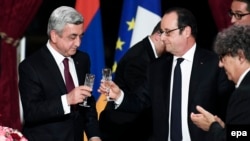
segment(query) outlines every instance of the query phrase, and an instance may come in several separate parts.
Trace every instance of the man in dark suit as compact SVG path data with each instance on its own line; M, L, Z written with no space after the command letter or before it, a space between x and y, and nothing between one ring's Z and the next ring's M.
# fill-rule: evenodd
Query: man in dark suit
M115 72L114 82L123 90L127 92L130 92L134 90L146 80L146 69L149 64L154 60L160 56L165 52L165 48L163 43L160 38L160 20L153 30L150 36L147 36L139 42L130 48L124 55L119 62L117 68ZM152 124L151 113L150 109L146 110L139 114L135 113L123 112L114 110L109 108L113 103L108 101L106 108L101 112L99 120L100 122L100 127L102 135L102 140L105 141L138 141L138 140L142 141L146 141L152 133Z
M124 91L119 88L114 82L110 82L111 86L110 97L115 99L114 109L129 112L139 112L148 107L152 107L153 125L153 136L152 140L157 141L167 141L174 140L171 134L176 132L174 130L170 130L172 126L177 127L177 124L171 125L171 111L173 101L172 100L173 95L172 91L173 79L173 72L178 58L182 58L183 62L180 64L181 74L181 86L178 88L181 89L181 102L179 102L181 109L180 111L181 115L177 118L180 118L180 127L177 129L180 129L179 140L192 141L201 141L206 139L208 134L193 124L189 116L191 112L196 112L195 105L201 105L220 116L225 118L226 105L229 97L234 88L233 83L227 79L226 75L223 69L219 68L218 64L219 60L218 56L213 52L199 47L196 42L197 30L197 26L195 18L191 12L186 9L175 7L166 11L161 21L161 38L165 45L166 50L168 54L162 56L156 60L148 67L147 78L144 85L135 91L137 98L132 97ZM98 90L101 93L105 91L105 85L103 81ZM172 110L177 112L177 108Z
M224 68L226 70L228 78L234 82L236 86L235 90L232 94L228 104L226 119L226 124L213 114L207 111L203 108L199 106L196 107L200 113L196 114L192 113L191 116L192 121L199 127L204 130L209 132L212 136L211 141L225 141L235 139L235 137L225 135L230 135L231 131L245 131L249 131L250 119L250 109L249 105L250 101L250 47L249 49L250 41L250 25L240 26L235 25L224 30L217 35L214 46L215 51L220 57L219 66ZM239 137L238 140L250 140L249 134L248 137ZM247 130L246 129L244 125L247 125ZM230 134L226 134L226 129L227 131Z
M49 39L46 45L19 64L19 86L24 115L24 120L23 133L29 141L83 141L83 132L85 131L90 141L102 141L99 137L99 129L97 117L97 112L95 106L95 100L93 96L91 96L91 88L87 86L83 86L85 74L90 72L90 59L88 54L77 50L81 42L81 38L83 33L83 18L73 7L61 6L53 11L49 19L47 32ZM68 59L69 71L73 80L72 84L72 88L68 88L68 84L64 84L69 82L63 71L67 68L62 61L66 58ZM79 106L78 103L81 103L88 96L88 102L91 106L87 108Z

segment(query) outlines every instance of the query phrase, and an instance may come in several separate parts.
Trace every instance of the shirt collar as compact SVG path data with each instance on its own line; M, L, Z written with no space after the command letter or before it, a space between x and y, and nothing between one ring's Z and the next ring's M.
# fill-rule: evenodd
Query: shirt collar
M250 68L248 68L248 70L247 68L241 76L240 76L238 81L235 87L238 88L243 79L250 70Z
M149 41L153 50L155 58L158 58L158 56L156 52L155 46L153 42L149 36L148 37Z
M58 65L61 63L63 62L61 61L63 61L65 57L58 52L53 48L49 42L49 40L46 45L47 45L47 47L51 53L55 60ZM72 58L70 57L67 57L71 62Z
M196 48L196 43L181 57L183 58L187 61L192 62L193 62L194 55ZM181 58L180 57L174 56L174 60L176 60L177 58Z

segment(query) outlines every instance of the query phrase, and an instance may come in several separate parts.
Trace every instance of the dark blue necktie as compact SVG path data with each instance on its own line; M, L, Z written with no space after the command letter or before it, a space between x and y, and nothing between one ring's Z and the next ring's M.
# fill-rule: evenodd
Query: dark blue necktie
M185 59L181 58L178 58L177 61L177 63L175 67L174 74L173 83L172 100L171 120L170 127L171 125L170 132L171 141L181 141L182 139L182 133L181 116L181 91L182 87L181 83L181 71L180 66L181 62Z

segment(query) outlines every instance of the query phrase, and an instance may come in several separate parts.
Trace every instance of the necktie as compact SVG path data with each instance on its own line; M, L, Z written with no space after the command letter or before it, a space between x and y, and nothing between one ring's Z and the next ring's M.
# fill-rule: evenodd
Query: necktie
M180 66L181 62L185 59L181 58L178 58L177 61L177 63L175 67L174 73L173 84L172 101L171 119L171 125L170 123L171 128L170 129L170 133L171 141L181 141L182 139L182 133L181 116L181 87L182 89L181 82L181 71Z
M66 58L63 60L64 68L64 72L65 80L66 84L67 92L69 92L74 88L75 88L73 80L69 70L68 58Z

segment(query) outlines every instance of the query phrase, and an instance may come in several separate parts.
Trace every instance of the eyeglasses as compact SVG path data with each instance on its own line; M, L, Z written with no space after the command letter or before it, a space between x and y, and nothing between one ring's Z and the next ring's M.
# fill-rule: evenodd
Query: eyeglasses
M164 35L169 36L170 36L170 33L176 30L185 28L185 26L181 27L180 27L170 30L166 31L160 30L160 31L161 36L164 32Z
M250 14L250 12L248 13L241 14L239 13L235 13L230 10L229 9L228 15L232 18L234 15L235 19L240 20L242 19L242 17Z

